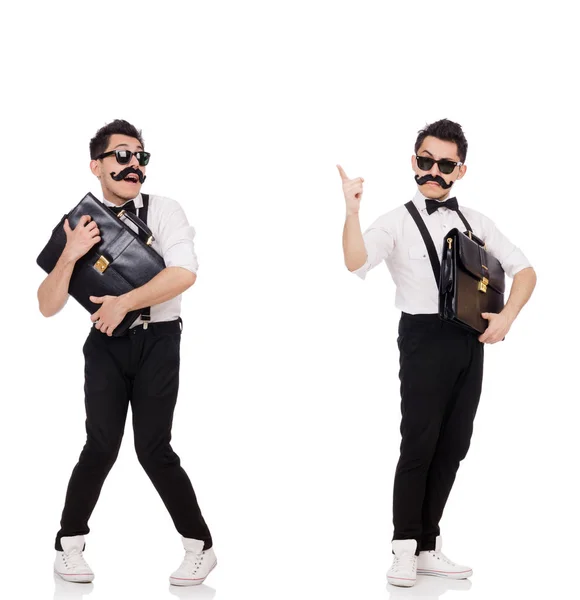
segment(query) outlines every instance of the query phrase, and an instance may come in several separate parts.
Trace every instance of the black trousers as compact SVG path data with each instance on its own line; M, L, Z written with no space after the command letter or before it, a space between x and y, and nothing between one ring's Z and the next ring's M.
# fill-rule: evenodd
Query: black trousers
M161 497L179 533L185 537L204 540L206 550L212 546L211 535L203 518L191 483L170 443L173 415L178 393L180 357L181 327L180 320L149 324L147 329L137 326L121 337L109 337L93 327L83 347L85 359L85 399L87 440L69 481L60 529L56 536L55 549L62 550L61 537L88 534L88 523L107 475L116 460L122 440L129 403L131 403L135 446L138 459Z
M398 343L400 355L401 407L402 416L400 456L395 474L393 507L394 539L417 539L417 551L435 549L435 539L440 533L439 524L461 460L467 455L482 387L484 348L476 335L443 321L436 314L410 315L403 313L400 321Z

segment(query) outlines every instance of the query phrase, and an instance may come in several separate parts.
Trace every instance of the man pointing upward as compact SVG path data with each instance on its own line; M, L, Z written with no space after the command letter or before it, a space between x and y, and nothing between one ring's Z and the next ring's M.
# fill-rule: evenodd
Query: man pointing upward
M485 332L480 337L438 317L439 293L425 243L409 212L403 204L380 217L362 234L359 214L364 178L350 179L338 164L346 206L346 217L343 234L344 261L348 269L364 279L369 270L384 260L396 286L395 306L401 311L397 342L400 354L401 426L400 456L395 473L393 500L393 563L386 577L390 584L408 587L414 585L418 573L462 580L472 575L471 568L454 563L443 554L439 524L461 460L467 455L482 387L484 344L501 341L532 294L537 277L527 258L486 216L461 204L461 211L472 225L475 234L485 242L489 253L498 259L507 275L514 278L509 298L501 313L482 313L489 323ZM456 227L463 231L463 224L457 213L459 205L456 197L449 198L452 186L466 174L467 143L460 124L444 119L431 124L419 132L411 159L417 190L412 200L436 245L441 262L443 236Z

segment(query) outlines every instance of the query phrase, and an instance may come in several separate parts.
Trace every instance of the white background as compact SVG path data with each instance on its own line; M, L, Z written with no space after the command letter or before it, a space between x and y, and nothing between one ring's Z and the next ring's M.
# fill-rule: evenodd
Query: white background
M550 598L575 596L579 588L573 574L579 532L576 487L578 472L578 157L577 32L570 2L259 2L21 2L2 17L2 120L0 151L2 174L2 366L2 553L1 598L170 598L168 575L182 560L181 542L157 494L135 458L130 427L93 516L85 555L96 573L94 585L81 587L52 581L53 545L68 479L84 442L83 370L81 346L89 330L89 315L72 301L60 315L46 321L37 310L36 291L44 275L34 261L57 221L88 191L100 191L89 169L88 142L99 127L118 117L140 126L152 157L144 190L178 199L197 231L196 246L201 265L197 284L184 296L181 386L172 442L191 478L213 535L219 566L201 589L171 590L182 597L228 599L383 599L402 595L426 598ZM340 162L350 176L365 176L362 226L414 196L410 159L418 129L445 116L462 124L468 140L467 175L454 191L461 203L484 212L525 252L538 272L538 288L504 343L487 347L484 388L470 453L462 465L441 525L448 556L475 569L469 594L455 593L451 585L422 578L415 588L404 593L385 586L390 557L392 480L398 455L400 413L394 287L383 265L361 282L343 267L341 245L344 204L335 163Z

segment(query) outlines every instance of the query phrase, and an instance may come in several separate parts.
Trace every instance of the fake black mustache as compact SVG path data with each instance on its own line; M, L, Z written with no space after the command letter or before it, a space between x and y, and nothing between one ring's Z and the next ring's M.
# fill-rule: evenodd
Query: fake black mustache
M454 182L448 184L442 177L438 175L434 177L430 174L427 174L421 177L417 175L415 177L417 184L421 186L430 181L438 182L443 189L447 189L451 187Z
M138 177L141 184L143 184L146 178L146 176L139 170L132 167L127 167L117 174L113 172L110 173L111 177L116 181L124 180L129 174L136 174Z

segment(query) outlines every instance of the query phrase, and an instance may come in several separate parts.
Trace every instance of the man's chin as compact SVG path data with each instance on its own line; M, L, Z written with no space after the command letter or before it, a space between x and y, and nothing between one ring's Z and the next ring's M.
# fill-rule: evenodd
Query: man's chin
M128 183L124 181L119 181L113 186L111 186L111 191L118 197L126 200L130 200L135 198L140 192L142 184L138 183L134 184L132 183Z

